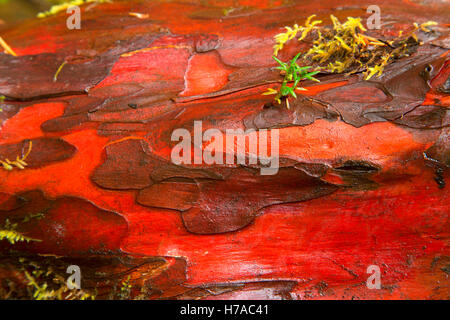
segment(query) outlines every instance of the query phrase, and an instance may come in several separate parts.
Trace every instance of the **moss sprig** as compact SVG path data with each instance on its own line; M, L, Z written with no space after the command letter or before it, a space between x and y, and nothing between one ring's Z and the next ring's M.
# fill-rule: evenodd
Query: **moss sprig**
M33 269L31 270L23 270L29 289L29 295L35 300L82 300L95 299L95 294L81 289L69 289L66 282L65 278L61 275L55 272L52 267L45 267L35 262L27 261L26 259L22 259L22 263L27 265Z
M300 37L297 39L300 41L306 38L307 35L312 31L317 29L319 24L323 22L319 20L310 21L317 15L312 15L307 18L305 22L305 26L300 26L296 23L293 27L285 26L286 32L278 34L275 37L276 44L274 46L274 55L277 56L279 51L282 49L287 42L295 38L300 33Z
M5 240L12 244L14 244L18 242L28 242L35 241L40 242L41 240L28 237L16 230L17 228L17 223L12 223L7 219L6 219L4 227L0 230L0 240Z

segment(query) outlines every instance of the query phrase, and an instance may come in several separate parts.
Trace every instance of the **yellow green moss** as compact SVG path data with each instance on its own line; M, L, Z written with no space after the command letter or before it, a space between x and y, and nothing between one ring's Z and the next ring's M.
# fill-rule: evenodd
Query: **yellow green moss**
M53 267L43 258L40 263L23 257L18 257L15 260L14 250L10 251L12 262L17 266L17 271L23 275L24 283L27 286L26 291L22 293L21 298L40 300L78 300L95 299L96 293L94 293L80 289L69 289L64 275L54 271ZM11 223L7 218L5 224L0 231L0 240L6 240L12 244L19 242L42 241L28 237L17 231L18 223ZM17 296L19 287L13 280L7 279L7 288L3 287L4 283L0 286L0 299L19 298ZM23 218L22 223L28 222L32 219L40 219L44 216L41 212L34 214L30 214Z
M19 242L42 241L38 239L34 239L26 236L16 230L17 226L17 224L12 224L7 218L6 220L5 225L2 230L1 228L0 231L0 240L5 240L12 244Z
M31 295L33 299L38 300L82 300L95 299L95 295L80 289L68 289L65 279L60 275L55 273L51 268L47 268L47 270L42 270L38 264L34 264L35 268L30 274L28 271L23 271L27 280L27 284L31 289ZM50 285L46 282L50 280ZM43 279L41 278L46 278L47 280Z
M398 37L388 40L377 39L364 34L367 30L363 26L360 18L348 17L346 22L342 23L334 16L330 16L333 26L329 27L319 26L323 21L313 19L315 14L306 19L304 26L285 27L286 31L275 36L274 55L276 56L287 42L297 37L300 42L309 36L312 40L312 47L302 56L305 62L323 67L325 71L336 73L345 73L349 74L357 72L364 71L364 77L366 81L375 76L381 76L385 66L395 60L409 55L412 48L421 44L418 39L416 33L419 29L425 32L432 32L428 27L438 24L436 22L430 21L420 24L414 23L414 29L404 36L400 32Z
M80 6L86 3L91 3L96 2L98 3L111 2L111 0L71 0L73 1L69 1L54 5L47 11L45 12L38 13L37 18L42 18L56 14L62 11L66 11L68 7L76 6Z

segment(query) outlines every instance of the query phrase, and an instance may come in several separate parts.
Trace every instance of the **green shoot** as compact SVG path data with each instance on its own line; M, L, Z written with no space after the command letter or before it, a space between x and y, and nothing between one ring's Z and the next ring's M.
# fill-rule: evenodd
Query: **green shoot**
M298 53L294 58L287 62L283 62L273 55L273 59L280 65L276 69L280 70L280 72L284 77L281 87L278 91L270 87L263 95L270 95L275 94L275 99L280 105L282 98L286 100L286 104L288 109L290 108L288 99L290 95L291 97L297 98L296 90L306 91L306 89L298 85L303 80L309 80L317 82L321 82L313 76L320 72L319 70L308 72L313 67L309 66L301 67L296 63L301 54L302 53ZM292 86L288 85L292 82Z

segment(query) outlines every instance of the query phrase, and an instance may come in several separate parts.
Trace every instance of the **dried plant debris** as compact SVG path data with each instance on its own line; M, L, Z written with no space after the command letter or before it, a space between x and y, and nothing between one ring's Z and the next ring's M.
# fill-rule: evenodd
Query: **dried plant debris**
M9 55L17 56L17 55L12 49L1 36L0 38L0 45L6 54L11 54Z
M29 155L32 149L32 141L29 141L29 145L28 150L22 157L17 156L15 160L12 161L8 159L0 160L0 168L2 168L8 171L12 171L15 167L22 170L28 165L25 161L26 159Z
M397 37L390 39L378 39L364 34L367 30L362 24L360 18L348 17L346 22L342 23L334 16L330 16L333 23L333 27L320 26L321 20L313 20L315 14L307 18L304 26L295 25L291 27L285 27L286 31L275 36L274 55L276 56L287 42L296 38L300 41L308 40L312 44L309 50L302 56L305 64L314 66L325 72L350 74L358 72L364 72L364 79L368 80L375 76L380 76L387 65L398 59L411 55L421 43L417 35L419 31L427 33L433 32L429 27L438 23L430 21L421 24L413 23L414 28L405 35L400 31Z

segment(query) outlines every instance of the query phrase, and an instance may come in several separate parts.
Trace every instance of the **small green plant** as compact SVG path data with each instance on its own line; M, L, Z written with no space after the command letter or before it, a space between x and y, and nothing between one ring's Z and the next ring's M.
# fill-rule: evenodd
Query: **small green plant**
M262 94L265 95L275 95L275 100L281 105L281 99L285 99L287 108L290 109L289 102L289 96L297 98L296 90L300 90L304 91L307 90L299 86L299 83L303 80L311 80L317 82L321 82L313 76L320 72L319 70L308 72L313 67L309 66L301 67L296 63L301 54L301 52L288 62L283 62L273 55L273 59L280 65L276 69L280 70L280 72L284 77L282 84L279 90L276 90L272 88L268 88L268 90ZM292 83L291 86L288 84Z
M5 98L6 97L2 95L1 97L0 95L0 112L4 111L3 110L1 106L3 105Z
M364 79L368 80L375 76L381 76L385 66L396 60L409 55L421 44L416 34L418 30L426 33L433 32L428 27L436 25L436 22L430 21L420 24L414 23L414 29L405 35L400 32L397 37L390 39L378 39L364 34L366 30L362 24L360 18L347 17L347 21L341 23L335 16L331 15L332 27L319 26L323 21L313 19L316 15L310 15L305 22L305 27L297 24L291 27L285 27L285 31L276 35L273 56L278 63L278 68L285 77L279 90L269 88L263 95L275 95L275 99L280 105L282 97L286 102L287 108L289 108L289 96L297 97L295 90L306 90L298 85L302 80L320 81L312 77L321 70L322 72L351 74L363 71ZM308 37L308 43L312 44L302 57L302 64L307 66L301 67L296 62L302 53L298 53L290 62L282 62L276 57L285 44L295 38L299 41L305 41ZM314 71L309 72L313 65ZM293 82L292 86L288 85Z

